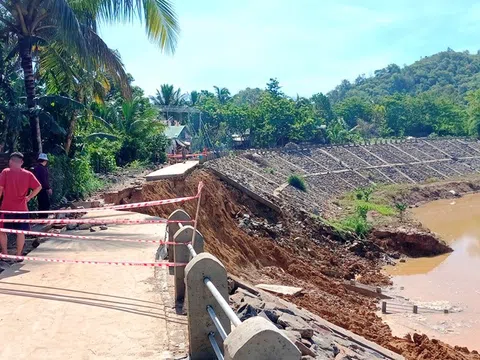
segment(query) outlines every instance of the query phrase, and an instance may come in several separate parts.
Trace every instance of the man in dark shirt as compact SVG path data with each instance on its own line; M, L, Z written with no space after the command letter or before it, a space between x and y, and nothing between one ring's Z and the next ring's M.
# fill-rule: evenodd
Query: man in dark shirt
M42 187L42 189L38 195L38 209L41 211L48 211L50 208L50 197L52 194L52 190L49 184L49 175L47 166L48 162L48 156L44 153L40 153L38 159L38 163L34 170L35 176L40 183ZM49 214L39 214L39 218L47 218Z

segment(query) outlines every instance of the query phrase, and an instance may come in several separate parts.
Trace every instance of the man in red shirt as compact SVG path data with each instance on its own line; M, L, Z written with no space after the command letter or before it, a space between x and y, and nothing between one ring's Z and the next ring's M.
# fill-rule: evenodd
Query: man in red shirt
M0 198L3 194L3 199L0 209L6 211L28 211L27 203L39 193L42 187L34 175L30 172L22 169L23 161L23 153L15 152L10 155L9 168L4 169L0 174ZM29 224L25 223L3 223L0 219L0 228L23 230L29 230ZM17 234L17 248L16 255L21 257L25 241L25 234ZM8 254L7 249L7 236L5 232L0 232L0 241L2 254ZM2 214L1 219L28 219L28 213L22 214ZM29 194L29 190L33 191Z

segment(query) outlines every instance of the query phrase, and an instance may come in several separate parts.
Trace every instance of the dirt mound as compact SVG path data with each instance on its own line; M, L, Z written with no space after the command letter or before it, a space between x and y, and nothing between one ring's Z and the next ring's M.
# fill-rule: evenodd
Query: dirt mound
M199 229L205 237L206 249L221 260L229 272L257 283L277 283L304 287L303 295L286 299L315 313L332 322L404 355L407 359L480 359L478 355L460 351L436 341L424 337L419 345L417 335L410 339L393 338L389 329L376 314L376 300L346 289L342 284L342 280L360 277L364 283L386 284L389 280L379 272L378 253L369 252L372 256L358 256L327 229L311 222L309 218L299 219L288 211L278 214L225 184L206 171L200 170L193 173L184 181L163 181L148 183L141 189L123 192L128 197L120 196L109 200L118 203L153 200L193 195L200 180L205 182L199 221ZM149 214L166 217L179 206L172 205L147 209ZM181 207L191 214L195 213L196 202L187 202Z
M395 251L405 254L410 257L417 257L434 256L447 253L453 251L450 247L441 242L431 233L414 230L410 230L399 228L394 229L374 229L370 235L370 239L384 249Z

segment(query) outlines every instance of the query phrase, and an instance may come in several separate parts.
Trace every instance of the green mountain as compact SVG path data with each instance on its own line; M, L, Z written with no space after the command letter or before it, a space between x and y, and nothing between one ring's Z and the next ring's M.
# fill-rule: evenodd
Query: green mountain
M412 64L402 68L394 63L374 72L374 76L370 77L360 76L352 83L345 80L327 95L333 104L352 97L358 97L366 99L377 99L388 95L401 94L417 95L427 92L433 95L441 95L458 102L463 102L467 91L478 90L480 86L480 52L474 55L467 52L458 52L448 49L448 50L421 59Z

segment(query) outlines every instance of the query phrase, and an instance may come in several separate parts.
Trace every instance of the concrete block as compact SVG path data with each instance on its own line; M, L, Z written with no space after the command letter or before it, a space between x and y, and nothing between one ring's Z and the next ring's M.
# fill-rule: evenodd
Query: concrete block
M281 315L278 321L279 324L291 330L300 332L303 338L310 338L314 335L314 331L312 327L304 320L300 317L292 315L286 313Z
M302 355L310 356L315 357L316 355L316 353L309 348L303 343L300 341L296 341L295 344L300 351Z
M185 296L185 266L175 266L174 271L175 295L176 301L182 301ZM195 229L189 225L179 227L180 228L173 237L174 242L180 244L186 244L191 242ZM186 245L174 245L174 263L187 263L191 260L191 255ZM198 230L195 232L194 243L194 248L197 254L202 253L204 245L203 237Z
M301 352L290 339L283 335L278 330L272 323L265 319L257 316L247 320L234 329L229 335L224 343L224 354L225 360L248 360L252 359L261 360L297 360L301 359Z
M216 287L224 299L228 302L228 296L227 273L225 268L217 258L208 253L201 253L194 258L188 264L185 269L186 277L185 279L187 288L186 304L188 308L188 323L189 333L190 355L190 360L209 359L216 359L215 354L208 338L209 332L215 332L217 342L222 349L222 340L206 309L207 305L211 305L219 320L228 335L231 330L231 325L230 321L208 289L203 282L204 278L208 277Z
M168 218L168 220L184 221L191 220L191 218L188 213L181 209L179 209L172 212L172 213ZM173 241L175 233L179 230L182 224L180 223L168 223L168 241ZM169 263L174 261L174 256L173 251L168 251L168 259ZM173 268L170 267L171 270L170 274L173 275ZM167 249L170 250L168 247L167 245Z

